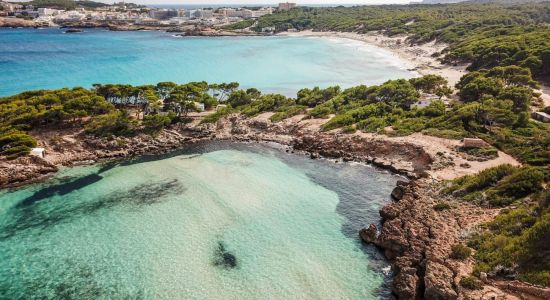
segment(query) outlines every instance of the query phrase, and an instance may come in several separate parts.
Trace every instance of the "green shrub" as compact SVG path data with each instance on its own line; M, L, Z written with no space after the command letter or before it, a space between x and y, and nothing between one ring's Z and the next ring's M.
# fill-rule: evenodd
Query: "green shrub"
M426 126L426 119L424 118L420 118L414 117L416 118L406 118L400 119L392 125L394 129L394 134L400 136L409 135L413 133L422 131Z
M163 129L171 124L172 120L171 118L167 116L155 115L148 115L143 118L143 122L142 123L145 128L146 131L152 133L156 133Z
M459 139L464 138L466 133L464 131L449 129L428 128L423 130L422 131L423 134L438 137L450 139Z
M451 186L443 190L444 193L449 193L460 190L464 193L470 193L484 189L493 186L500 180L506 176L511 174L517 171L518 169L508 164L504 164L496 167L491 168L484 170L479 173L475 175L469 175L461 177L452 181Z
M385 117L370 117L357 123L357 128L362 131L367 132L377 133L381 131L388 125Z
M270 117L271 122L278 122L287 118L304 113L307 107L305 106L300 105L296 105L294 106L290 106L279 109L275 114Z
M226 108L221 108L219 109L215 112L210 114L203 117L200 123L202 124L211 123L215 123L220 119L232 113L233 109L229 107L224 107Z
M536 271L524 273L525 274L520 274L519 278L520 280L547 287L550 287L550 271L548 270L539 270L541 271Z
M451 206L447 203L439 203L433 206L434 211L435 210L438 211L442 211L446 210L451 209Z
M327 131L341 127L353 124L355 121L353 117L351 115L347 114L342 114L344 115L338 115L329 120L329 121L321 126L322 131Z
M521 280L550 287L550 246L548 242L550 238L550 209L547 203L550 191L546 190L533 196L534 203L529 205L522 205L514 209L503 209L497 217L486 225L486 229L472 236L467 244L476 249L476 265L474 269L476 273L483 272L490 272L500 265L509 268L514 268Z
M483 283L479 280L476 278L472 276L469 276L461 278L460 283L461 286L467 289L472 290L478 290L483 288Z
M0 155L8 156L6 158L12 159L28 154L31 150L31 148L36 147L37 143L35 139L31 136L21 131L14 129L5 128L4 130L0 131Z
M350 126L346 126L341 129L341 133L348 134L352 134L356 132L358 130L352 125L348 125Z
M93 135L105 137L114 135L115 136L130 136L136 133L137 126L137 122L129 118L127 111L123 110L118 110L111 113L104 115L99 116L93 119L86 127L86 132Z
M472 148L468 148L462 147L458 149L460 150L458 151L463 152L480 159L487 160L493 159L498 157L498 151L496 148L492 147Z
M456 244L451 247L451 251L450 258L460 260L464 260L470 257L471 255L471 249L461 244Z
M495 193L500 196L509 197L517 199L517 198L524 197L532 193L540 191L542 188L542 184L544 177L544 173L536 168L530 167L525 167L511 175L504 178L498 185L495 189Z
M334 113L334 111L329 106L325 105L319 105L317 106L308 112L308 115L314 118L328 118L329 114Z

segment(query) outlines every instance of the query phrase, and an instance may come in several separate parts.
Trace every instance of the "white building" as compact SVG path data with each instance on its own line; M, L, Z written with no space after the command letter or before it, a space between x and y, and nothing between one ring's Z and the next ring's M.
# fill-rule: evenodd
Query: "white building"
M179 17L180 15L180 13L176 10L171 10L165 9L167 10L152 10L149 12L149 16L154 19L158 19L160 20L165 19L169 19L175 17Z
M174 25L179 25L184 24L190 19L186 17L175 17L170 19L169 20L169 24Z
M195 107L198 112L206 111L205 110L205 105L204 103L194 102Z
M281 11L286 11L291 10L291 9L296 7L296 3L292 3L286 2L284 3L279 3L278 5L278 9Z
M57 15L55 18L55 20L60 20L79 21L83 20L86 18L86 14L80 12L74 11L70 11L62 14Z
M253 18L258 18L262 16L272 14L273 10L271 7L264 7L257 10L253 11Z
M45 153L45 149L43 148L32 148L30 154L30 155L37 156L43 158L44 158Z
M260 31L265 32L273 32L277 29L274 27L264 27L260 29L262 30Z
M212 18L213 16L213 10L199 9L194 11L192 17L199 19L205 19Z
M47 8L39 8L37 9L39 17L48 16L53 16L59 14L59 10L55 9Z

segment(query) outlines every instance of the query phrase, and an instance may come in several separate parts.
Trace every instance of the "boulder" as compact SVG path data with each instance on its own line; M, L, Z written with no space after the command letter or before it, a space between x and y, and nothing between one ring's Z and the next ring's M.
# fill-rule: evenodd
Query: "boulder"
M380 216L381 216L383 221L387 220L391 220L397 218L395 217L399 216L400 212L399 208L395 206L390 204L385 206L381 209L379 211Z
M391 196L394 200L398 201L402 199L405 193L405 188L402 186L397 186L392 190L391 195Z
M396 186L405 187L409 186L410 184L411 186L411 182L400 180L399 179L396 183Z
M362 240L367 243L372 243L376 241L376 239L378 232L376 225L372 224L370 224L368 228L364 228L360 230L359 234Z
M428 260L426 263L426 273L424 277L425 290L424 297L426 299L457 299L458 295L453 286L453 272L449 268L444 265L434 261Z
M397 295L398 299L414 299L418 298L417 296L417 292L419 289L419 278L417 274L415 268L406 267L401 269L394 279L394 282L392 290Z

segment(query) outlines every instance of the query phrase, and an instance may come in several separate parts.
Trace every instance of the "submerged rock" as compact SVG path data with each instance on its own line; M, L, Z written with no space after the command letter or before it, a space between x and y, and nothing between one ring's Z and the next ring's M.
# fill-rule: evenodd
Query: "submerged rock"
M224 243L221 241L219 241L217 247L215 251L215 256L213 264L216 266L221 267L227 269L231 269L237 267L237 260L236 256L227 250Z

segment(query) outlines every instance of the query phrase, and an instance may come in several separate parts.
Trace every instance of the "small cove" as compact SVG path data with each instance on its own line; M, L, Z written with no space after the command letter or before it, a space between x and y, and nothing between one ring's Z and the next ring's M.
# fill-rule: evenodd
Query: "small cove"
M0 295L11 298L32 293L38 297L161 298L266 298L270 299L283 298L352 298L373 299L390 297L387 281L381 270L388 264L374 248L361 244L356 233L361 227L379 220L378 211L389 199L389 193L399 177L372 167L351 163L336 163L326 160L313 160L259 144L236 144L221 142L209 142L194 145L172 155L147 157L137 160L66 169L47 182L0 194L0 247L5 250L0 256Z

